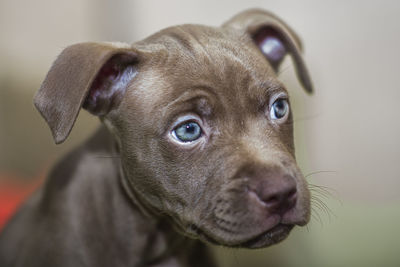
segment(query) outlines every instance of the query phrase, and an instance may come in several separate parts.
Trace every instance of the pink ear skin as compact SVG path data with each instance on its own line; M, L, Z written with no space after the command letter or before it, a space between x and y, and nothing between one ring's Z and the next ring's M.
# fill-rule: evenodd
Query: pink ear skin
M276 72L288 51L282 39L278 32L271 28L264 28L254 35L253 39L262 52L275 70Z
M242 31L249 35L274 69L276 73L286 54L291 55L293 61L297 76L303 88L309 93L313 93L313 85L301 54L302 46L300 40L292 29L278 17L271 13L261 9L249 9L238 14L222 25L224 27Z
M297 76L304 89L309 93L313 93L313 88L311 80L306 67L302 58L300 54L300 43L297 44L294 42L295 38L284 34L279 30L273 27L269 26L263 28L254 34L252 37L255 43L259 48L276 72L278 71L280 65L287 54L291 55L294 61Z
M137 60L134 56L126 54L116 54L103 65L93 81L88 94L86 97L83 107L91 113L98 116L104 116L114 108L116 108L121 101L130 82L133 79L137 72L134 67Z

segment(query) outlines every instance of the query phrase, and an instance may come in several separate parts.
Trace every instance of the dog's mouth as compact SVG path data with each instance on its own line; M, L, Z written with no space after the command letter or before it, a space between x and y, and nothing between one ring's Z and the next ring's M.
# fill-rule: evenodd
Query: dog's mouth
M292 229L293 229L294 225L288 224L284 224L280 223L272 228L260 234L245 241L232 244L228 242L227 243L216 240L216 239L208 234L204 231L199 228L195 229L199 237L212 244L221 245L230 247L245 248L261 248L269 246L280 242L284 240L289 234Z
M272 245L280 242L284 240L289 234L292 229L293 229L294 225L278 224L269 230L259 235L252 239L241 244L240 243L240 247L253 248L260 248Z

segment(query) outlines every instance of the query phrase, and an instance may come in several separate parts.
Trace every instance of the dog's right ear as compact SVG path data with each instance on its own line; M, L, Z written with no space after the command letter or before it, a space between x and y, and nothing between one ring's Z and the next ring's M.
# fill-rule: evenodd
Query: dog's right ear
M312 93L313 91L313 86L308 71L301 55L302 46L299 38L291 28L279 18L271 13L261 9L249 9L238 14L223 24L223 27L232 28L243 32L251 38L253 42L259 49L269 62L275 71L277 72L281 63L286 55L290 54L293 60L297 76L302 86L307 92Z
M81 43L70 46L63 50L52 66L34 99L34 104L49 125L56 144L62 143L67 138L82 106L94 115L103 116L119 105L129 83L134 77L136 73L135 65L138 61L138 54L132 47L127 44L115 43Z

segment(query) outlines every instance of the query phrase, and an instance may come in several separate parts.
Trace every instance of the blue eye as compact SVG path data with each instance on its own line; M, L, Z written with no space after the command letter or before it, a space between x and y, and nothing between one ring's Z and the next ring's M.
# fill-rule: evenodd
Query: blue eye
M274 120L283 118L288 113L289 107L288 101L285 99L277 99L272 105L270 112L270 115L273 120L274 118Z
M182 142L191 142L196 140L201 137L202 132L201 128L198 123L194 122L186 122L176 127L172 132L173 137Z

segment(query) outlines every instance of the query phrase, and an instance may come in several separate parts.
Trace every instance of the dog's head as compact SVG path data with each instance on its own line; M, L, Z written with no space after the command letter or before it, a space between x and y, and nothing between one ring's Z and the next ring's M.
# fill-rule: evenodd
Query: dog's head
M311 83L300 54L300 42L292 30L274 15L260 10L250 10L239 14L219 28L191 25L185 25L168 28L132 45L112 43L83 43L67 47L54 63L35 99L35 104L50 126L56 143L63 142L68 135L82 106L91 113L99 116L116 138L120 150L125 186L140 207L157 216L165 216L171 219L178 230L184 234L207 241L229 246L262 247L281 241L286 237L294 225L303 225L308 222L310 213L309 194L305 180L296 164L293 141L293 124L288 93L284 86L276 77L280 64L287 53L292 56L299 80L307 91L312 92Z

